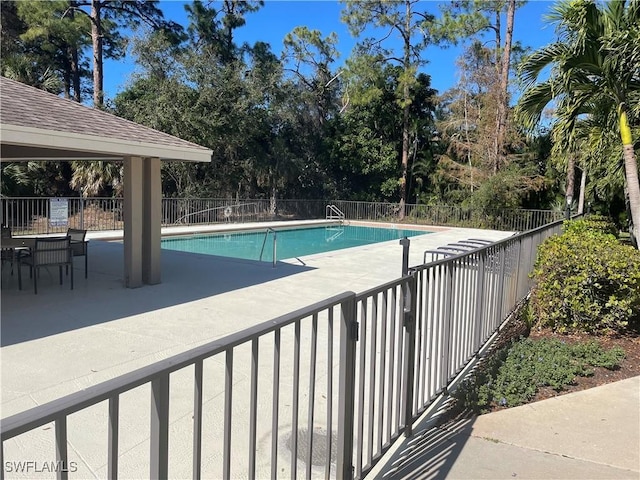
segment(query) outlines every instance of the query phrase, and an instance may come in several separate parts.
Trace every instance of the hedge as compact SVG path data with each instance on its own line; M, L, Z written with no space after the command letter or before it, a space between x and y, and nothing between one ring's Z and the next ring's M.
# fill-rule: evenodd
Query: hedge
M579 331L594 333L620 333L630 330L640 330L640 252L632 247L621 244L611 232L608 222L596 218L566 222L563 234L551 237L540 246L533 274L535 281L530 303L531 313L539 325L549 327L558 332Z

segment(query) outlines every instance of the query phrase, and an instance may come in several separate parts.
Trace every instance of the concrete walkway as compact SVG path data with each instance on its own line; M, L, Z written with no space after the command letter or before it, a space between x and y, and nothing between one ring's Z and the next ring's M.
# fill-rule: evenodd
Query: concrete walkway
M640 479L640 376L591 389L436 427L434 418L418 420L411 437L400 441L379 463L366 478L387 479L497 479Z

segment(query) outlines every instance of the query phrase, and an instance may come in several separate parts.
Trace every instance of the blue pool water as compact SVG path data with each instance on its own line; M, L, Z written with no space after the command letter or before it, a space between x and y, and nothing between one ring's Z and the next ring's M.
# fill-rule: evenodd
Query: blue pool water
M277 231L277 260L280 260L382 242L431 233L427 231L356 226L349 225L294 229ZM172 237L162 239L162 248L181 251L254 260L259 260L262 247L264 241L263 261L271 262L273 258L273 234L269 233L265 239L265 231L258 232L243 232Z

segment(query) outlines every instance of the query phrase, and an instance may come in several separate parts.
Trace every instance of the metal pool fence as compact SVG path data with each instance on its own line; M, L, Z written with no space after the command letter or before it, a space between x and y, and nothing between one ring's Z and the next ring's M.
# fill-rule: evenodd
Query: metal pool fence
M401 434L410 435L412 422L445 391L447 386L478 352L530 290L530 275L538 246L549 236L561 231L561 221L459 255L409 268L407 275L360 294L347 292L27 411L1 420L3 466L15 460L21 448L57 456L57 465L68 466L78 459L101 459L106 477L185 478L363 478ZM146 414L146 421L131 416L131 403L137 400ZM148 458L123 454L139 444L145 444ZM59 468L57 478L69 478L69 468Z
M162 226L195 225L222 223L240 223L294 219L321 219L327 216L327 205L332 205L339 212L344 214L345 220L414 223L427 225L484 228L511 231L526 231L563 218L563 213L546 210L504 210L489 212L453 206L405 205L405 217L400 220L400 208L398 204L374 202L308 200L278 200L274 203L269 200L259 199L232 200L203 198L187 199L165 198L162 202ZM51 220L50 198L0 198L0 222L10 227L17 234L42 234L65 232L67 227L91 230L119 230L123 228L123 200L119 198L66 198L68 214L67 226L53 226Z

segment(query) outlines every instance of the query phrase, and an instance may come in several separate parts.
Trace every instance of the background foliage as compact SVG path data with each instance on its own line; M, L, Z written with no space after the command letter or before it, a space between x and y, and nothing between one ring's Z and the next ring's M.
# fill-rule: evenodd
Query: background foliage
M241 43L235 39L240 28L254 27L252 14L264 6L262 1L186 2L188 20L183 26L164 19L156 1L102 2L98 19L86 0L1 1L1 74L83 103L93 98L96 107L213 149L213 161L207 165L173 163L163 165L163 195L177 197L342 199L456 205L492 210L507 208L562 208L568 174L586 171L585 194L592 207L625 223L624 177L617 133L609 127L609 120L593 114L580 121L571 140L544 121L525 131L516 119L512 106L521 93L523 82L514 73L537 56L522 45L508 43L507 10L521 6L516 0L443 2L439 12L416 0L345 2L342 18L358 41L348 58L340 59L336 37L300 25L284 37L280 56L266 42ZM2 165L2 195L117 195L121 185L119 166L80 162L70 165ZM134 57L136 71L130 82L114 98L102 100L94 57L98 22L104 58ZM431 86L431 75L437 75L437 66L427 63L429 49L461 43L465 52L458 61L459 81L445 92L436 92ZM639 46L634 31L622 32L625 48L615 55L633 70ZM629 112L630 125L636 139L639 129L637 107ZM506 67L512 81L503 91L502 77ZM502 105L506 105L505 117L496 118ZM393 36L404 39L399 43L388 43Z

